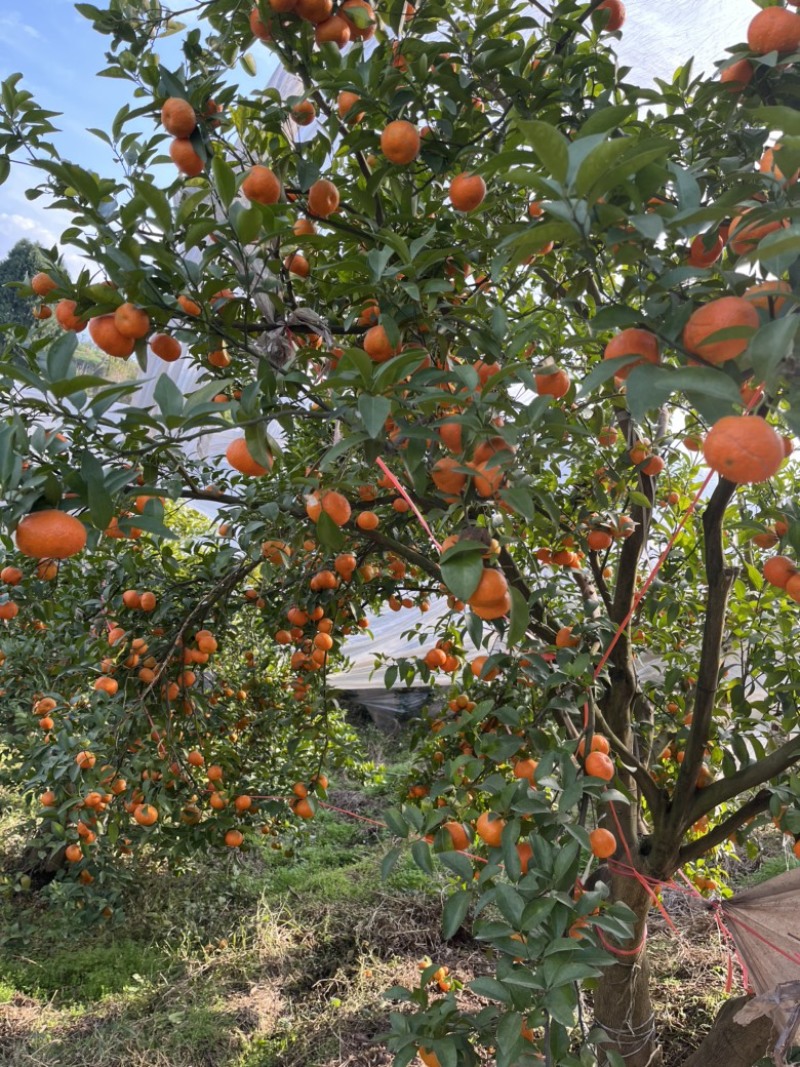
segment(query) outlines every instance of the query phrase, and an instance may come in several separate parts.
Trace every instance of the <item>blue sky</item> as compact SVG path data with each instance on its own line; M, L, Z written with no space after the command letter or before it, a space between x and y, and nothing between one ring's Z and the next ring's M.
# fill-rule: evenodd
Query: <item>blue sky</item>
M90 23L75 11L73 0L0 0L0 80L17 71L24 72L23 84L45 108L64 113L54 121L62 131L56 139L62 154L106 175L114 173L110 150L85 130L89 127L107 128L120 107L131 98L131 83L97 77L95 72L105 66L104 55L110 40L94 32ZM675 66L691 52L696 54L698 67L711 68L715 59L724 58L726 47L745 39L746 26L757 10L751 0L633 0L626 0L628 17L619 50L621 61L633 67L637 78L645 82L655 76L668 78ZM70 220L65 214L47 210L45 198L29 203L23 193L37 176L27 167L14 167L10 178L0 189L0 257L22 236L51 247ZM254 83L264 85L274 65L268 50L256 44L251 52L259 70ZM180 63L180 34L162 43L162 61L173 70ZM78 261L67 255L68 266L77 270ZM247 76L237 69L236 75L246 82Z

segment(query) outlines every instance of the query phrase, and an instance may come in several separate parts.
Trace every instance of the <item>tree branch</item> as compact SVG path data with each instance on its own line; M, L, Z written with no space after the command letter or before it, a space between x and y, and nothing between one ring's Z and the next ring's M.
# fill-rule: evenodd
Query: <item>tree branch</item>
M800 737L793 737L767 756L744 767L733 775L722 778L701 790L697 791L687 817L689 825L721 804L770 780L800 761Z
M722 655L722 644L728 598L734 575L725 565L722 537L722 526L725 510L736 489L736 484L720 478L703 516L705 568L708 588L705 620L692 720L683 762L680 767L673 795L672 809L670 815L670 832L676 842L697 818L691 815L699 770L702 764L718 689Z
M710 831L680 849L678 856L680 866L700 858L713 848L725 841L731 834L755 816L768 809L771 795L769 791L763 790L750 800L734 813Z

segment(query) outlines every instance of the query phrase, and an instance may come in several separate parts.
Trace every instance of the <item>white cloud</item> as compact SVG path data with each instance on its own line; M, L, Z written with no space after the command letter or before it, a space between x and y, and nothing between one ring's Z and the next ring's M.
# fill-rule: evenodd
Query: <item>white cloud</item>
M0 16L0 31L8 41L8 35L13 34L23 33L32 38L37 39L41 39L41 35L35 27L23 21L17 12L9 12Z

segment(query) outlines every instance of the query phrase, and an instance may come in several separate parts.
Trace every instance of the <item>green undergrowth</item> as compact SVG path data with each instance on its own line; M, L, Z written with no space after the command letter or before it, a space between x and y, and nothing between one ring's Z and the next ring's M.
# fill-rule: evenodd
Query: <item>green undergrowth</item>
M399 980L413 981L417 960L438 946L442 883L421 872L407 856L400 859L388 881L381 881L380 866L388 845L379 826L330 811L321 811L298 843L289 852L272 848L272 837L256 838L248 851L216 853L184 862L180 869L143 862L126 893L124 919L99 926L85 925L76 913L17 887L0 902L0 1062L6 1067L146 1067L338 1067L344 1043L364 1048L364 1063L388 1065L391 1057L375 1047L375 1038L387 1025L381 991ZM406 771L392 767L367 789L347 783L331 794L332 803L377 820L385 800ZM25 810L6 793L0 823L4 852L2 867L13 875L14 852L25 842Z

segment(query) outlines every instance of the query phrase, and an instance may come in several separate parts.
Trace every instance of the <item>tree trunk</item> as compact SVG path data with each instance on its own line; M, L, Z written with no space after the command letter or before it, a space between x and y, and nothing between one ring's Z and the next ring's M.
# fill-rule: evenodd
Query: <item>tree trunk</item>
M767 1054L776 1036L774 1025L770 1016L763 1015L744 1026L735 1022L733 1016L750 998L745 995L727 1001L720 1010L711 1030L697 1050L684 1063L683 1067L750 1067Z
M605 1046L615 1051L623 1058L627 1067L652 1067L660 1060L654 1017L649 988L650 970L646 944L646 926L652 898L634 878L614 876L612 880L613 899L627 903L635 913L636 919L633 938L627 945L619 946L616 962L604 971L594 995L594 1016L596 1024L607 1032L609 1039Z

